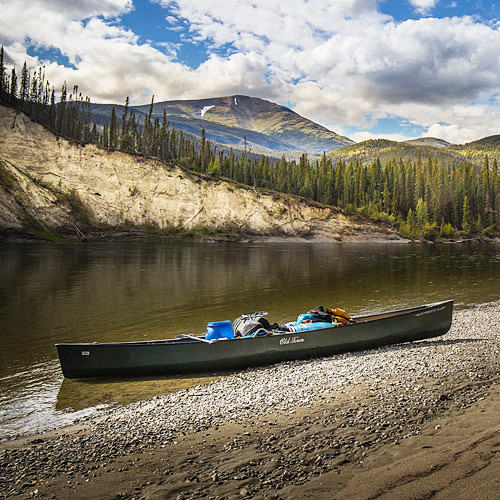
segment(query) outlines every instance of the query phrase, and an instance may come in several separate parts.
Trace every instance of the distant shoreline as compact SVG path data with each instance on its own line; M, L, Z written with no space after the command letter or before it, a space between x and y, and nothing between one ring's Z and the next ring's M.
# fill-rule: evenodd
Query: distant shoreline
M353 243L368 244L375 243L388 244L392 243L403 244L411 243L422 244L460 244L469 242L489 244L500 244L500 237L488 238L478 236L466 238L459 238L441 239L434 241L408 239L391 233L375 235L373 233L350 235L343 238L319 236L293 236L262 234L263 235L243 233L239 234L219 232L212 234L170 234L141 231L120 231L109 231L105 232L99 231L86 232L83 237L79 237L77 233L60 234L54 233L48 233L43 235L30 233L0 233L0 243L89 243L160 242L174 241L179 242L225 242L248 243L256 242L263 243Z

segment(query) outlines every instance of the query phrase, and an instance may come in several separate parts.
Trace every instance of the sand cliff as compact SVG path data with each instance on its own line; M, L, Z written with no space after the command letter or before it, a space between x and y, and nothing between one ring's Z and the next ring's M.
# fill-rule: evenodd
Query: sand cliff
M163 234L191 232L195 234L230 233L236 236L251 235L290 237L305 237L341 241L402 239L390 228L359 218L345 215L337 209L310 202L301 198L257 190L225 180L215 179L187 171L174 164L169 165L154 159L103 150L93 145L78 145L58 137L23 114L0 105L0 231L4 234L50 231L71 235L105 230L109 232L143 229Z

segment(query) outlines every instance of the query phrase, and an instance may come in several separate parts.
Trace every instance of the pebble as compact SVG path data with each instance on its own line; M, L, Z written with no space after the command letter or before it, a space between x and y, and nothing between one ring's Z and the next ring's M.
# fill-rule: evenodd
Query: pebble
M107 463L126 453L138 453L177 443L176 438L190 433L217 428L228 421L257 423L258 417L269 417L278 413L291 415L313 404L325 405L325 426L334 424L337 417L343 419L338 431L301 444L299 449L304 452L327 447L339 451L355 449L360 458L364 448L383 441L394 442L421 433L419 422L438 412L441 406L453 404L466 406L475 399L472 392L462 401L463 395L440 386L443 380L467 377L471 381L481 381L491 376L492 366L497 374L500 357L500 300L467 309L455 311L452 328L446 335L438 338L316 359L281 363L270 367L246 370L217 380L207 385L194 387L147 401L103 410L100 416L80 420L80 424L89 430L75 436L62 433L53 437L37 437L27 446L19 448L8 446L0 449L0 467L2 474L0 499L21 493L25 485L33 485L32 481L64 474L72 477L78 474L88 475L97 468L92 463ZM305 482L309 476L301 471L296 464L297 449L283 450L283 440L272 436L262 441L262 449L279 451L283 461L277 469L272 471L266 481L278 481L278 475L289 475L296 483ZM373 396L373 404L352 400L352 408L338 408L333 413L331 400L358 384ZM314 466L314 476L338 466L336 454L325 456L318 453ZM363 439L350 437L348 429L354 427L367 431ZM244 448L245 443L237 439L226 444L227 450ZM212 470L209 477L213 481L226 481L225 476ZM252 495L251 487L239 490L240 496ZM346 464L351 459L342 457Z

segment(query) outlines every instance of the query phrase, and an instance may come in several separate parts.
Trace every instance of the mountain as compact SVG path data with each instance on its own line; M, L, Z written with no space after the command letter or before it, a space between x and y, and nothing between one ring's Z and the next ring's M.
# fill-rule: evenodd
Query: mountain
M194 100L179 100L154 103L152 116L161 120L165 111L168 121L176 128L198 136L204 128L207 139L228 146L253 148L254 152L271 153L297 151L322 154L353 143L350 139L339 135L320 125L299 115L288 108L260 98L238 95L224 97ZM92 104L92 119L101 125L109 119L112 105ZM134 110L137 119L142 122L149 111L149 104L129 107ZM115 113L120 118L124 107L115 105Z
M430 146L439 148L440 147L448 147L452 144L444 140L432 137L424 137L423 138L411 139L404 142L415 145L424 146Z
M467 161L480 168L486 154L500 161L500 135L488 137L462 145L455 145L441 139L432 137L424 137L400 142L383 139L365 141L357 143L307 119L287 108L262 99L238 95L208 99L167 101L153 104L153 116L162 120L164 110L168 120L174 127L199 138L203 128L206 138L223 146L241 149L246 146L252 153L279 157L282 153L303 152L319 155L325 151L335 160L341 158L347 161L357 158L363 162L370 162L378 157L382 163L396 158L404 161L416 159L419 154L423 160L430 156L446 163ZM109 120L112 105L92 105L92 119L101 125ZM149 105L131 106L141 123L149 111ZM115 105L115 110L118 118L122 116L123 106Z
M394 141L383 139L377 140L368 140L353 145L340 148L330 153L333 160L342 159L348 162L356 158L364 163L373 161L378 157L383 164L395 158L399 160L401 158L405 163L408 159L415 160L420 153L421 158L425 160L429 155L444 161L462 161L461 155L446 148L415 144L407 141L403 142Z
M400 142L382 139L365 141L348 146L343 147L329 153L333 160L342 159L347 162L357 158L364 163L370 163L378 157L382 164L395 158L404 162L408 160L415 160L419 154L423 161L430 156L447 164L451 162L469 162L478 167L482 165L486 154L490 155L490 159L496 158L500 162L500 135L489 137L463 145L452 145L439 139L431 138L424 138Z

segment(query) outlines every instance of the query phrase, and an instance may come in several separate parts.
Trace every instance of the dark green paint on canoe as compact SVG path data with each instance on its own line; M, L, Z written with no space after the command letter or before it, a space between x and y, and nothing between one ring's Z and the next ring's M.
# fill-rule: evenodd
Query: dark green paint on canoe
M326 356L344 352L370 349L380 346L413 341L440 336L450 329L452 319L453 301L446 301L413 308L394 311L368 316L356 317L357 323L351 325L297 333L278 334L269 336L221 340L211 343L191 338L133 342L56 344L63 373L66 378L198 373L238 369L261 365L266 365L289 360Z

